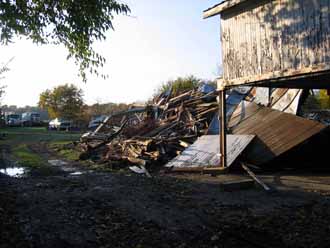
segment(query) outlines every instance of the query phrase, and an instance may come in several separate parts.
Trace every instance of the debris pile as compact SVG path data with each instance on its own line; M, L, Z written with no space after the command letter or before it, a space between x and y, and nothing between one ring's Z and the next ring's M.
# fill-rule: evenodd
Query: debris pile
M309 111L303 114L303 117L312 120L314 120L323 124L327 126L330 126L330 110L311 110L313 111Z
M143 108L133 108L127 111L122 112L108 118L93 132L88 133L82 136L79 146L83 151L81 155L81 159L94 159L99 162L108 163L113 167L131 166L132 165L144 166L152 163L153 165L166 163L179 154L189 146L200 136L206 134L210 123L218 109L217 94L214 89L206 91L200 87L195 89L184 92L177 96L172 96L171 91L166 92L156 97L151 104Z
M135 172L149 175L148 170L156 169L158 164L174 171L203 171L213 167L217 169L220 163L219 133L221 128L218 119L218 111L217 92L214 88L200 87L175 95L169 90L154 98L153 102L146 106L133 107L127 111L119 112L105 119L95 131L82 136L79 145L82 151L80 159L91 159L99 163L105 163L112 168L128 167ZM256 166L262 166L266 165L275 159L299 146L326 128L322 123L297 116L298 109L302 102L303 92L299 90L278 89L266 92L257 88L246 87L229 91L226 99L227 105L226 111L228 132L227 139L227 165L231 166L238 159Z

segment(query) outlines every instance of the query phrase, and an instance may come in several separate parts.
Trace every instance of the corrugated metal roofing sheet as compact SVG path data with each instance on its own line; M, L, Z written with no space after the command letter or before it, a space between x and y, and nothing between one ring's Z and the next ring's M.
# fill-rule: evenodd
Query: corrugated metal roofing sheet
M325 128L326 126L318 122L313 121L265 107L259 106L254 103L244 101L235 112L229 122L228 128L236 135L250 134L257 136L250 146L246 149L245 153L249 162L259 165L267 162L300 144Z

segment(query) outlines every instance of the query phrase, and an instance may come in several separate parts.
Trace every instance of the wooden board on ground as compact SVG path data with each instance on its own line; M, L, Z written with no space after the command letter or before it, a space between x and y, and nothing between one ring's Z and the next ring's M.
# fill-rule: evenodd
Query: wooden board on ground
M220 161L219 146L219 135L206 135L201 137L193 144L185 150L179 155L168 163L165 167L184 168L193 168L214 166L215 167L219 167ZM227 135L227 165L230 166L235 160L244 150L252 140L254 137L254 135Z

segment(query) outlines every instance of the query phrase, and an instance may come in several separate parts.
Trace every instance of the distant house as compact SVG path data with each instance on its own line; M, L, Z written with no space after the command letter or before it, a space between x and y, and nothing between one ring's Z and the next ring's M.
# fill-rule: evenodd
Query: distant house
M223 68L223 79L219 81L221 87L228 87L240 85L252 85L293 88L330 88L330 8L329 1L320 0L228 0L204 11L204 18L221 15L221 37Z

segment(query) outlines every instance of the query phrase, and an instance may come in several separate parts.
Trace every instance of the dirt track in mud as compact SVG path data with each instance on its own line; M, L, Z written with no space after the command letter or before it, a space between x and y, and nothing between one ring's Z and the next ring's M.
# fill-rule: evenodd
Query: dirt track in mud
M162 175L158 175L151 179L128 173L87 172L80 175L74 175L57 167L51 175L45 176L36 173L24 178L11 178L0 174L0 230L1 234L0 247L143 247L330 247L330 199L327 192L311 192L295 189L288 190L284 188L270 194L256 188L231 192L220 191L219 184L223 177L206 180L195 180L196 176L188 177L190 180ZM43 147L34 147L46 158L55 158ZM77 163L66 165L78 171Z

